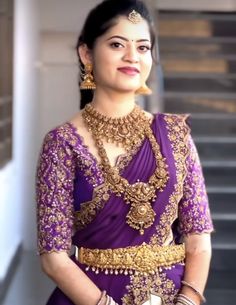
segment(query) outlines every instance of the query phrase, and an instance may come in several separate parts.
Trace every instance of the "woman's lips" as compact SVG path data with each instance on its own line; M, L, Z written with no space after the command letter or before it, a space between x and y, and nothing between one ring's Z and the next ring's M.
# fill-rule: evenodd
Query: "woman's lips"
M125 74L129 75L134 76L138 74L139 74L139 70L135 68L131 67L120 67L122 68L118 68L118 70Z

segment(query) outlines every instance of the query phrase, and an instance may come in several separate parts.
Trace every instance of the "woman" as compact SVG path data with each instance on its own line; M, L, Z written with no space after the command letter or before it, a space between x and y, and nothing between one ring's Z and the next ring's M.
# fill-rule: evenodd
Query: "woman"
M37 170L38 236L39 251L43 270L58 286L52 294L47 305L144 304L170 304L198 305L204 300L203 293L207 278L211 254L210 235L212 225L204 182L198 156L184 115L164 114L152 114L144 111L135 105L135 94L149 92L145 83L149 75L152 64L152 52L155 42L155 38L149 13L143 2L130 0L107 0L95 7L88 16L78 42L77 47L82 74L80 87L82 91L82 111L76 113L74 117L48 132L44 140ZM72 245L75 249L75 254L71 253Z

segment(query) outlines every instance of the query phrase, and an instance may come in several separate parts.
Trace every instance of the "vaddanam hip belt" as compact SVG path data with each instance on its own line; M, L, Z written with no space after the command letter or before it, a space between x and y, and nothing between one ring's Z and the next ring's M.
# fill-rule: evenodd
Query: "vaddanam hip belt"
M135 246L123 248L109 249L90 249L81 247L81 248L76 247L75 256L78 262L87 265L86 270L93 269L91 270L99 274L99 271L103 271L107 274L132 274L135 272L144 273L154 273L160 267L170 267L177 263L183 263L185 258L185 249L184 244L164 246L150 245L144 243L139 246Z

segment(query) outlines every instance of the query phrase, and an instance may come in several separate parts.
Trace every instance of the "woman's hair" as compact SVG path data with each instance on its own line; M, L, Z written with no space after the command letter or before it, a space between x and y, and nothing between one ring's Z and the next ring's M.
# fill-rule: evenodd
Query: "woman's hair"
M153 50L155 43L155 32L153 22L150 14L146 6L142 1L138 0L105 0L99 4L91 10L86 19L80 35L78 39L76 49L78 49L81 45L86 44L89 49L93 50L95 43L97 38L101 36L108 31L111 27L115 25L116 18L124 15L128 16L131 11L134 10L140 14L147 22L149 26L151 38L151 50ZM93 90L80 90L81 95L80 108L82 109L88 103L92 101L93 95ZM85 70L82 62L79 57L79 63L81 71Z

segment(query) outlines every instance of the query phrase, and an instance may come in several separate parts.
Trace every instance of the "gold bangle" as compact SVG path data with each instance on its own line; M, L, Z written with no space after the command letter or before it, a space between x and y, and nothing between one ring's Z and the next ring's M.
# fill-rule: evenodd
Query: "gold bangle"
M103 291L102 292L100 298L97 304L98 305L103 305L103 300L107 295L105 290Z
M183 304L183 303L187 305L196 305L196 303L191 299L185 295L183 294L178 294L176 299L177 301L178 302L179 302Z
M187 287L191 288L199 297L201 302L205 303L206 301L205 297L201 294L199 290L197 289L191 284L185 281L181 281L182 284Z

